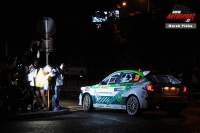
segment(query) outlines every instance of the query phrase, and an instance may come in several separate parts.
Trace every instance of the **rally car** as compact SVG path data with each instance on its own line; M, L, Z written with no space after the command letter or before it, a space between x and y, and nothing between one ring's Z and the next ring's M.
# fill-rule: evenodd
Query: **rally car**
M81 87L81 92L79 96L79 103L83 108L84 112L89 112L95 108L102 108L117 109L126 110L130 116L135 116L146 110L161 110L165 111L170 115L178 115L181 111L187 107L188 102L186 93L187 89L177 78L171 75L163 74L155 72L138 70L120 70L115 72L114 72L95 85Z

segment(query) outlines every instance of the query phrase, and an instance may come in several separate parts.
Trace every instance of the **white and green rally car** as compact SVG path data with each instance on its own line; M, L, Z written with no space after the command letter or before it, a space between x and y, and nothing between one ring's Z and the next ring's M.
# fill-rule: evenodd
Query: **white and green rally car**
M83 108L84 111L87 112L91 111L94 108L100 108L119 109L126 110L129 115L134 116L145 110L162 110L166 111L169 115L178 115L183 109L187 107L188 100L187 102L186 88L178 79L171 75L167 75L155 73L149 71L133 70L121 70L113 73L108 76L104 79L98 84L90 86L81 87L81 92L79 96L79 103Z

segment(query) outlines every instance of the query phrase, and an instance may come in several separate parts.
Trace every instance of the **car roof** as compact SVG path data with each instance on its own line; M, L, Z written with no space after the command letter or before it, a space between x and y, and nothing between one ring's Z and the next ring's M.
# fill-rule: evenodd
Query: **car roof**
M129 72L133 72L138 74L142 76L148 75L147 74L151 71L144 70L146 71L144 71L140 69L138 70L119 70L113 73L125 72L128 73Z

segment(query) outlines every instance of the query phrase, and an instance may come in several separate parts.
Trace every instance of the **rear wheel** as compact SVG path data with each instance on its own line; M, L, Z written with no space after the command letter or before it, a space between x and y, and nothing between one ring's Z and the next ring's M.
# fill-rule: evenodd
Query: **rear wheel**
M93 109L93 105L91 104L93 104L91 96L88 94L86 94L83 99L83 110L86 112L88 112L92 110Z
M127 101L126 106L127 113L132 116L135 116L139 114L140 112L140 107L138 98L135 96L130 96Z

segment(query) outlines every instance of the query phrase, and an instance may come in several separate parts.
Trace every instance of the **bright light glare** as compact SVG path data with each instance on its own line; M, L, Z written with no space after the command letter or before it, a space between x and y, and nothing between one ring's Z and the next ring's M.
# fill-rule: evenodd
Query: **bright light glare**
M183 92L186 92L187 91L187 87L185 85L184 88Z
M171 89L173 92L176 88L175 87L171 87Z
M126 2L123 2L122 5L125 6L126 6Z
M164 87L164 90L167 91L169 90L169 87Z
M153 85L148 85L147 88L148 91L154 91L154 89Z

